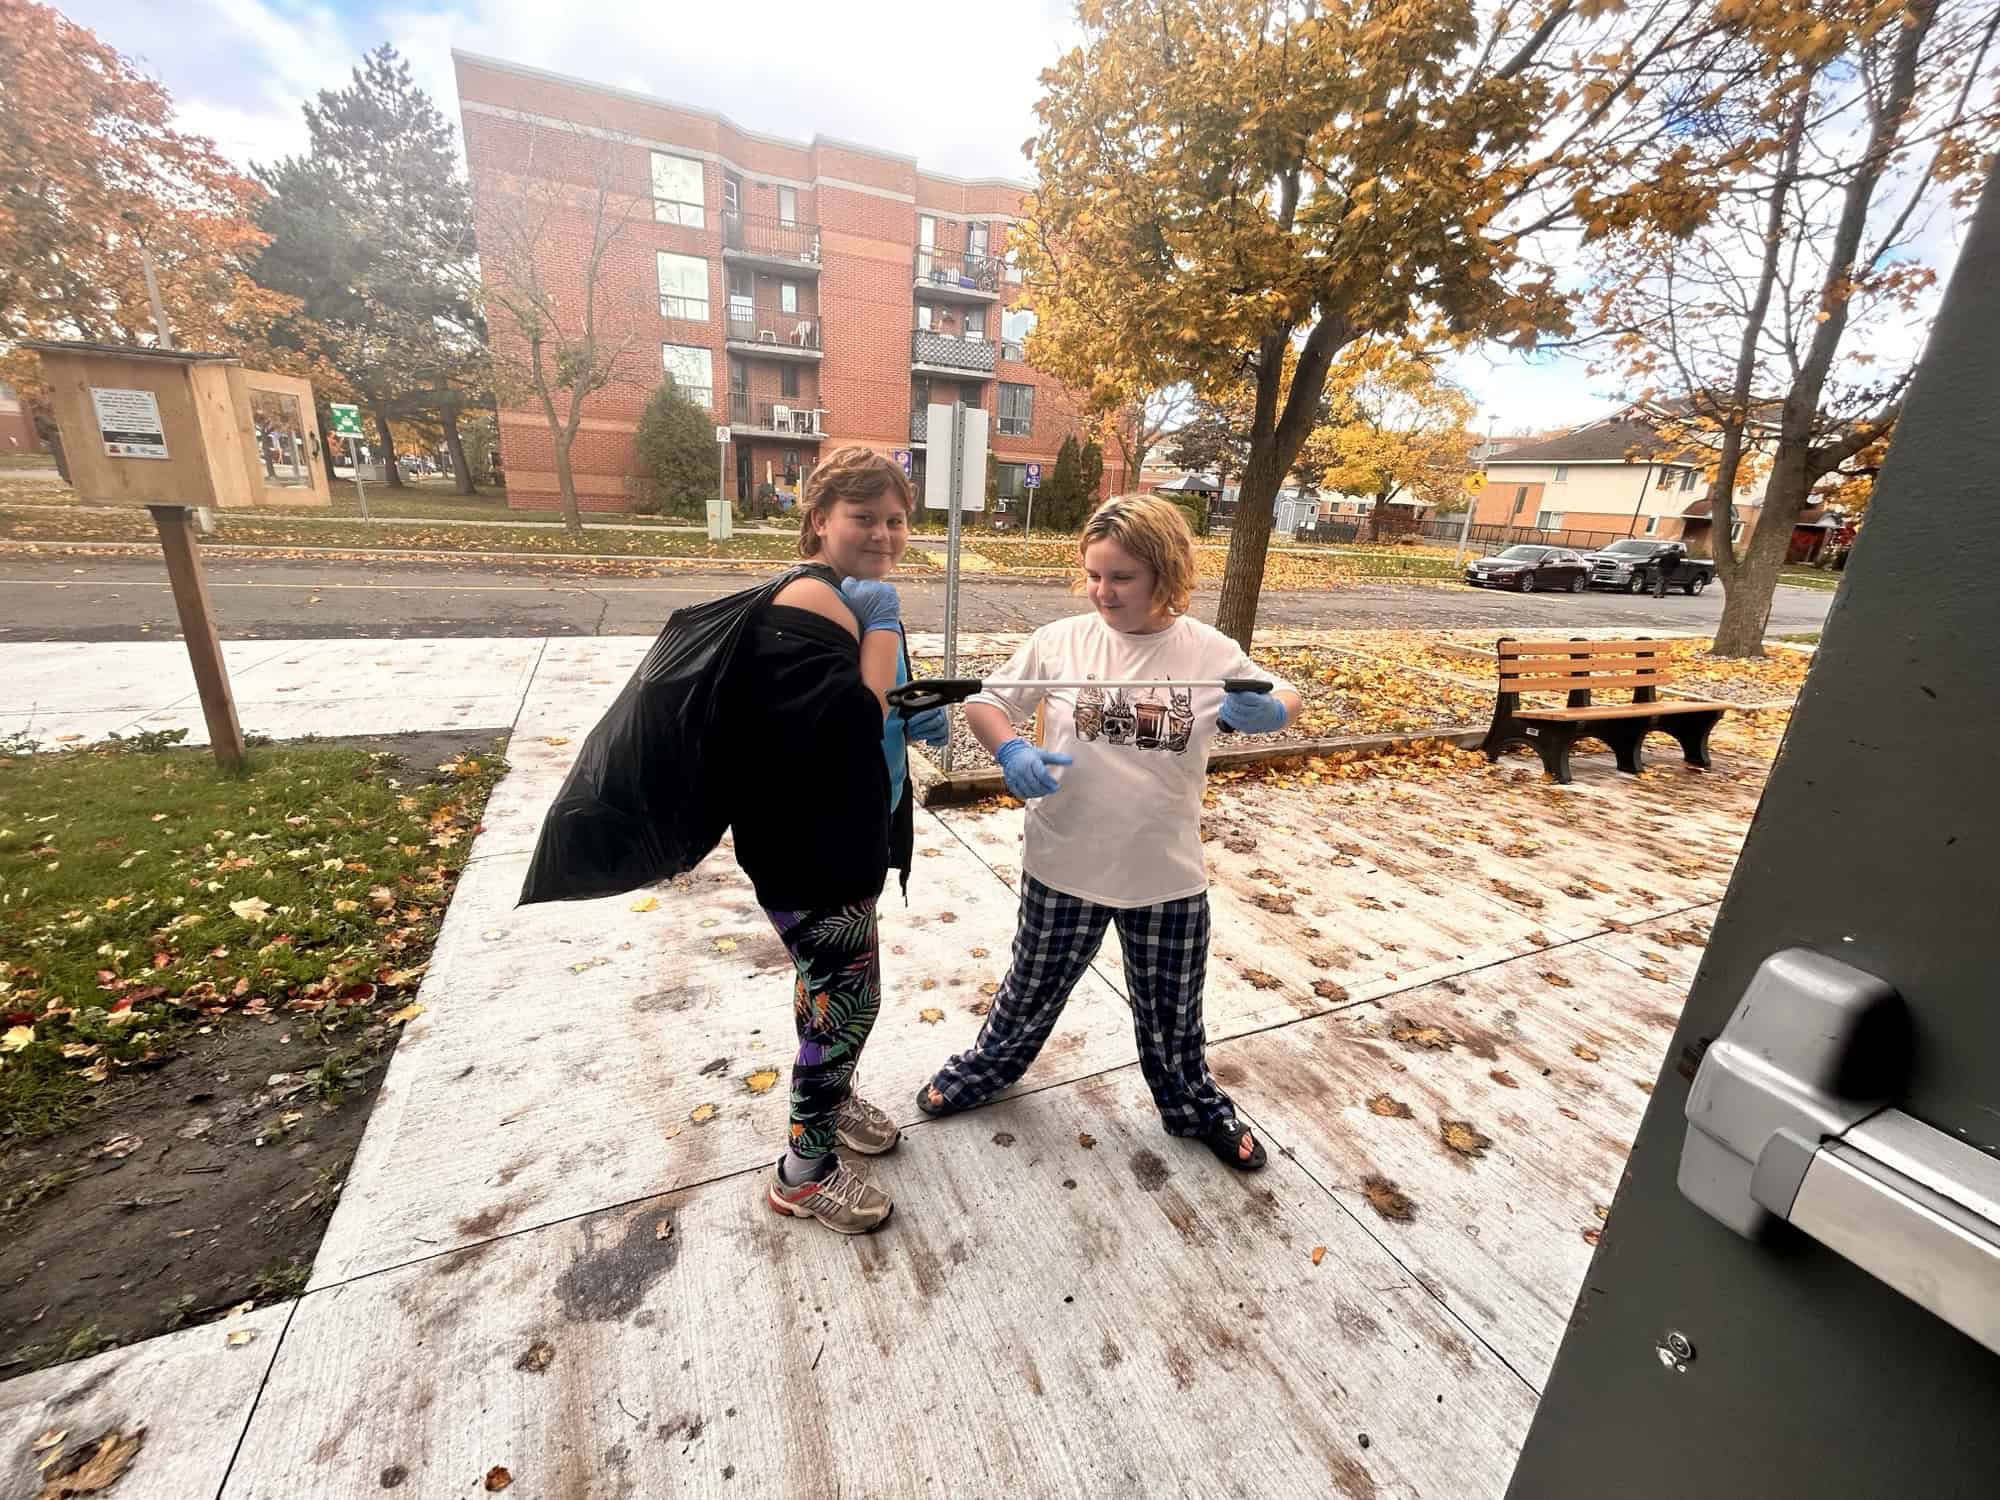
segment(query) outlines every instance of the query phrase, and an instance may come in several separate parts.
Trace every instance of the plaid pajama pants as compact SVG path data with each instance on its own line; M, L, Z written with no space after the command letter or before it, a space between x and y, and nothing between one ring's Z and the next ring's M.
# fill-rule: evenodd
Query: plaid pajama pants
M1142 1072L1170 1135L1199 1135L1234 1116L1234 1108L1206 1065L1202 1002L1211 923L1206 893L1143 908L1112 908L1059 892L1024 874L1011 964L973 1048L951 1058L931 1084L953 1108L971 1108L1007 1089L1023 1075L1047 1041L1071 993L1100 948L1107 927L1116 922L1125 965Z

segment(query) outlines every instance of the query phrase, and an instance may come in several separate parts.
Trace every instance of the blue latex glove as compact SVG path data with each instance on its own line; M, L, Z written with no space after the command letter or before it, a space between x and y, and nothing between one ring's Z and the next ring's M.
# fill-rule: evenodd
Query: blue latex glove
M1046 768L1067 766L1073 763L1072 756L1047 751L1031 744L1023 738L1017 737L1004 742L995 752L995 759L1002 771L1010 793L1023 800L1050 795L1059 790L1061 784Z
M1230 692L1226 694L1219 721L1226 727L1242 733L1264 733L1283 729L1290 716L1284 705L1271 693Z
M848 577L842 581L841 592L854 613L863 634L882 629L898 629L900 625L900 600L893 586L884 581Z
M928 709L911 716L905 722L905 732L906 738L935 747L943 747L949 740L949 726L946 710L941 706Z

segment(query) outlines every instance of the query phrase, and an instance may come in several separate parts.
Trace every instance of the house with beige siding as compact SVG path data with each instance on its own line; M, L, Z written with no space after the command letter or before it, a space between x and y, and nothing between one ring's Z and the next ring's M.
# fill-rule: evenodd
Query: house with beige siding
M1636 407L1553 438L1526 444L1495 455L1485 465L1486 482L1475 500L1474 524L1546 532L1604 533L1604 540L1628 536L1686 540L1692 551L1710 551L1710 506L1704 466L1713 456L1682 441L1666 439ZM1761 474L1737 496L1735 542L1755 528L1766 482Z

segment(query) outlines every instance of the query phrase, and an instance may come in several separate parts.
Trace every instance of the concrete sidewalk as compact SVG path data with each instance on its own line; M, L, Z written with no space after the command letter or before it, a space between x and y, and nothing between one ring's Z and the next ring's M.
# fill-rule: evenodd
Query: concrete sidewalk
M1266 1172L1246 1178L1161 1131L1138 1071L1115 943L1103 953L1037 1065L1007 1101L949 1121L921 1120L914 1091L976 1028L1012 940L1019 811L921 812L910 903L884 901L885 1005L865 1061L865 1091L907 1127L903 1147L872 1167L899 1207L881 1234L852 1242L769 1213L760 1186L783 1138L789 965L726 851L637 911L632 898L519 910L512 905L543 808L644 641L332 643L306 723L345 733L433 727L460 702L514 707L478 727L512 726L511 773L496 792L304 1297L227 1324L193 1329L0 1385L0 1477L30 1493L38 1434L145 1426L149 1436L118 1497L471 1495L504 1467L514 1495L1501 1495L1530 1419L1761 784L1762 765L1719 761L1707 776L1665 764L1636 781L1585 755L1570 789L1514 764L1423 778L1215 779L1206 820L1216 922L1207 1009L1213 1066L1274 1153ZM274 704L306 646L261 643L244 679ZM381 702L380 672L421 669L403 703ZM429 673L451 673L463 696L424 701ZM403 650L472 648L418 667Z

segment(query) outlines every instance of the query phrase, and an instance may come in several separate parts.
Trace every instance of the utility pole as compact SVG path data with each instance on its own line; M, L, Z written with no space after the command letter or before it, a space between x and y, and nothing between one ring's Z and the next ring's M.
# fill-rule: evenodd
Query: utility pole
M1462 566L1467 548L1469 532L1477 502L1477 495L1468 495L1465 513L1461 525L1455 565ZM1490 464L1493 442L1493 428L1497 419L1494 414L1489 414L1487 434L1481 458L1482 471Z

